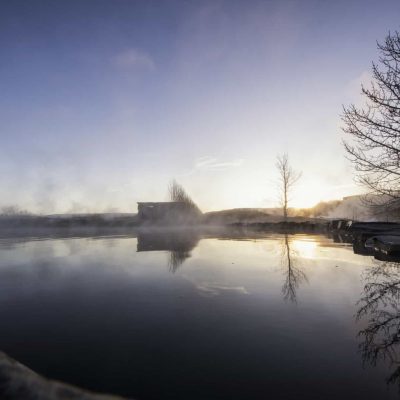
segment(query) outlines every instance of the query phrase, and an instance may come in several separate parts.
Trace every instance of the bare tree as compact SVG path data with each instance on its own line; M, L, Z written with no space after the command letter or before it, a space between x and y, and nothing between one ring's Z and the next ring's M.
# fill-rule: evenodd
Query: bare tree
M188 208L198 213L202 213L201 212L199 208L196 204L186 192L182 186L174 180L172 180L170 184L168 189L170 201L179 202L185 203Z
M287 221L288 211L288 206L290 198L290 193L295 183L299 180L301 176L301 172L297 172L290 166L289 162L289 158L287 153L283 153L282 155L278 155L276 165L279 175L278 183L279 185L280 203L282 207L284 220Z
M379 63L372 63L372 81L369 88L362 86L361 92L366 104L361 108L357 108L354 104L344 108L342 119L344 123L343 131L350 137L351 141L344 141L344 146L349 160L353 163L356 173L356 180L368 189L369 193L366 199L370 205L385 212L394 211L398 212L400 205L400 35L398 31L393 34L389 33L384 42L377 45L380 53Z

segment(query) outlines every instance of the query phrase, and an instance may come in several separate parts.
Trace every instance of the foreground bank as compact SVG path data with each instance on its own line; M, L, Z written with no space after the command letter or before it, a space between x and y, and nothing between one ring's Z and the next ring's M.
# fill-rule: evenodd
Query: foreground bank
M71 400L75 399L86 400L124 400L124 398L117 396L92 393L67 384L52 380L49 380L37 374L27 367L8 356L4 353L0 351L0 398L4 400Z

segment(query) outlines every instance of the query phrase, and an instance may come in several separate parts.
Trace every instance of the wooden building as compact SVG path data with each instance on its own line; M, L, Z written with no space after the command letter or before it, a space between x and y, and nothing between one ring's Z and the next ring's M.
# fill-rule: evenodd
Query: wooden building
M179 224L192 223L197 222L201 213L189 204L184 202L138 202L138 217L141 222L158 223Z

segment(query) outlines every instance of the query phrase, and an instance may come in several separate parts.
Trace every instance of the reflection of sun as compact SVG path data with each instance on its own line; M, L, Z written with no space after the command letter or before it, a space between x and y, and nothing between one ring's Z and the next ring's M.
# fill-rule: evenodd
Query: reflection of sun
M291 244L300 257L307 258L314 258L315 256L315 252L317 245L315 241L303 240L295 239Z

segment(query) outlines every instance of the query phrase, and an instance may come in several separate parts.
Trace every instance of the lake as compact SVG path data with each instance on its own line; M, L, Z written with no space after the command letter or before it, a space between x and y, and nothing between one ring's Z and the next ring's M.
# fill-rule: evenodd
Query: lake
M95 391L117 394L138 399L339 399L398 399L399 377L398 350L400 315L400 264L378 261L371 257L354 254L351 245L336 243L324 235L242 234L204 234L182 230L177 232L151 231L116 236L1 238L0 243L0 349L40 374Z

